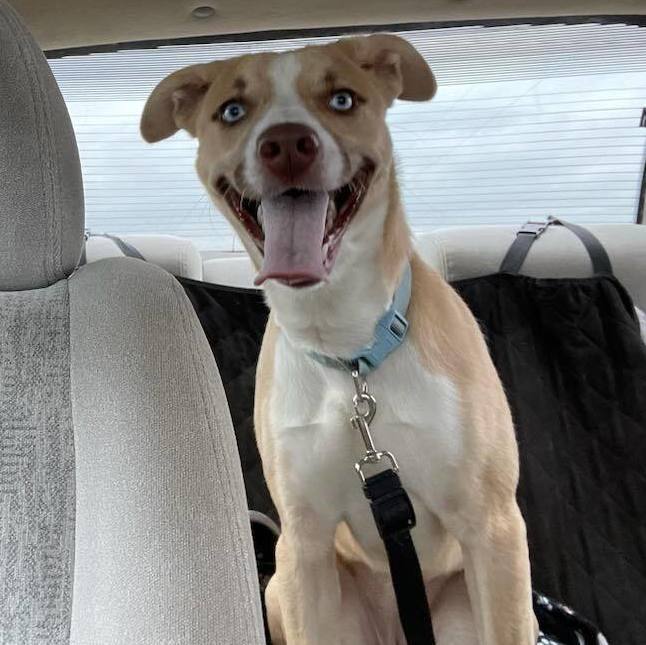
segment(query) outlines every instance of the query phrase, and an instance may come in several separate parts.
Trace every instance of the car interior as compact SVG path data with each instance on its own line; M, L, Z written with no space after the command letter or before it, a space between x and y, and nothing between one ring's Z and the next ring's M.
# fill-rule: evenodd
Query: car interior
M589 432L564 438L522 421L548 404L502 378L520 431L522 511L527 512L534 586L597 626L609 645L646 644L646 473L641 460L646 454L646 372L640 362L646 335L646 5L639 0L560 0L517 2L494 0L273 2L220 0L216 2L93 0L0 0L0 633L0 644L268 644L263 591L272 571L280 520L267 489L253 433L254 374L268 312L262 289L254 285L256 270L230 225L209 201L194 171L195 140L182 132L152 147L142 140L138 125L146 98L164 76L184 66L241 55L331 42L345 35L394 32L413 44L434 70L439 90L431 103L396 102L388 116L407 216L421 257L462 295L486 328L487 302L471 291L474 280L499 273L508 251L519 237L531 238L517 272L537 281L592 279L596 266L588 245L563 222L584 227L605 250L626 314L619 327L634 326L634 340L616 368L626 379L614 381L606 412L618 421L611 438L595 436L585 404L578 410ZM488 336L497 368L550 381L551 373L500 347L492 328ZM597 388L594 364L572 363L571 374ZM560 332L558 306L550 314L556 340ZM537 455L557 471L543 478ZM563 494L548 506L545 498L557 487ZM529 340L516 337L525 352ZM556 456L561 440L568 451Z

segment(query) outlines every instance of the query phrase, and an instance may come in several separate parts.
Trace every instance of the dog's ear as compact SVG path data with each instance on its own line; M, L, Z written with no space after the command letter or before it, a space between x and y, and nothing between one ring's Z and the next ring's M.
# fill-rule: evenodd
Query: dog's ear
M435 94L437 86L433 73L420 53L406 40L400 37L388 34L375 34L370 36L342 39L338 43L349 56L365 70L375 75L375 79L383 90L389 104L396 98L413 101L429 101Z
M206 65L197 64L174 72L161 81L155 88L145 104L140 123L140 131L145 141L152 143L162 140L172 135L180 129L186 129L191 135L195 136L195 121L198 107L210 85L209 76Z

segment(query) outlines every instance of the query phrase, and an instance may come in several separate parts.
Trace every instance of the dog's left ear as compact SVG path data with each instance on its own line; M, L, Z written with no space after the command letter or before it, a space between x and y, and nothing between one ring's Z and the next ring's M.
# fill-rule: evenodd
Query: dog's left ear
M420 53L406 40L400 37L388 34L376 34L365 37L354 37L340 40L338 44L363 69L375 75L375 79L383 90L390 104L396 98L413 101L428 101L436 94L437 86L433 73Z

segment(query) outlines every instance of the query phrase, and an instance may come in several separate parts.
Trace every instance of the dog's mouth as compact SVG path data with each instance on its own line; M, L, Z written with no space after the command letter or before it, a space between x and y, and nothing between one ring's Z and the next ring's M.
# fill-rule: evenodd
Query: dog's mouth
M348 183L332 191L307 190L297 187L290 188L279 194L263 197L259 201L242 196L223 176L216 181L215 186L263 255L263 265L255 281L256 286L271 278L292 287L309 287L326 280L332 269L344 234L360 207L367 192L374 170L374 165L367 161Z

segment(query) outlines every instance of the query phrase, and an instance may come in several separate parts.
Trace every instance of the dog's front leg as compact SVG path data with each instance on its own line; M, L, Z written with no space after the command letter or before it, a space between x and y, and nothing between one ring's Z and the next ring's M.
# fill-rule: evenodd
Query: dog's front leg
M322 528L316 523L301 521L295 528L285 524L277 545L275 582L280 610L283 634L286 645L330 645L340 643L341 589L334 545L334 527Z
M462 541L465 563L465 572L470 601L472 606L480 643L484 645L537 645L537 627L532 607L529 559L524 521L514 498L504 509L499 510L475 531L471 529Z

